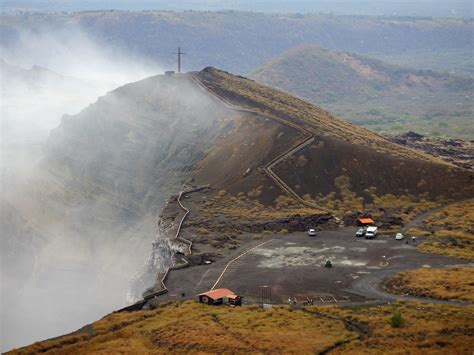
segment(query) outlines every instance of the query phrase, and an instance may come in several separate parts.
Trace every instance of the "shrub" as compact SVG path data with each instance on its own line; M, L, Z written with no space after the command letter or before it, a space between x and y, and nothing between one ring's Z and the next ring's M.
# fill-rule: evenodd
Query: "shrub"
M196 227L196 231L198 234L202 234L206 235L209 234L209 230L203 227L198 227L197 229Z
M405 321L399 311L396 311L392 316L390 319L390 324L392 328L397 328L401 327L404 323Z

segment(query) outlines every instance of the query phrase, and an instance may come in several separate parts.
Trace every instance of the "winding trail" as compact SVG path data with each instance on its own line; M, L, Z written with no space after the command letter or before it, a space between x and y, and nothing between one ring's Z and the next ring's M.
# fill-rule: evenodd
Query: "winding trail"
M327 348L319 352L320 355L326 354L336 349L341 347L350 342L361 339L370 334L370 330L368 326L362 324L351 320L346 318L335 316L336 315L325 314L318 311L314 311L303 308L302 311L313 315L320 318L324 318L332 320L337 320L342 322L347 330L357 333L355 336L342 341L337 342L331 345Z
M209 185L205 185L203 186L197 187L181 191L178 196L177 201L180 208L185 212L179 223L174 239L175 239L187 245L188 246L184 256L189 256L192 252L192 242L184 238L179 236L184 222L186 218L191 211L182 204L181 199L183 195L203 190L209 188ZM148 300L168 292L165 282L168 275L171 270L182 268L188 266L189 262L185 258L181 258L181 262L173 264L172 266L168 267L166 271L163 275L160 280L160 289L153 292L144 294L144 300Z
M404 233L413 227L420 226L425 219L436 213L449 206L467 201L472 200L472 198L466 198L457 201L451 202L447 204L439 206L433 209L427 210L419 214L400 230Z
M235 105L211 90L196 77L195 74L189 73L187 77L199 88L216 99L230 109L241 112L254 114L259 117L267 118L276 121L301 133L305 136L302 140L281 154L276 157L263 167L261 168L271 180L285 192L305 206L327 212L331 211L304 199L296 192L279 176L272 169L281 162L314 142L317 138L311 132L301 126L283 119L281 119L272 115L265 115L260 112L259 111Z

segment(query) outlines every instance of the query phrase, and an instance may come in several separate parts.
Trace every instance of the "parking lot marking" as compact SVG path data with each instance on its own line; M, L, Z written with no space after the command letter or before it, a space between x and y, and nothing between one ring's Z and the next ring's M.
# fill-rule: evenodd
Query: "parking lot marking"
M230 261L228 263L213 286L212 285L211 291L215 289L215 288L221 280L224 275L229 267L231 265L236 261L242 257L246 255L252 251L271 241L273 241L273 239L261 243L254 247L249 249L243 253L239 255Z

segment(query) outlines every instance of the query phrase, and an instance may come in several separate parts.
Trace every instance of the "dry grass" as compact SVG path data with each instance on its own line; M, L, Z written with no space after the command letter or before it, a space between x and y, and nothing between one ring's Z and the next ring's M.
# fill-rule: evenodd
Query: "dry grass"
M435 214L434 214L427 218L424 222L427 227L436 230L461 231L472 234L474 234L474 199L469 200L450 205Z
M370 331L368 335L359 340L351 342L332 352L336 354L441 354L471 354L474 347L474 338L473 334L474 322L474 306L464 306L434 305L410 302L400 302L390 305L354 308L342 308L334 307L318 309L323 312L332 314L364 324L368 325ZM390 323L390 319L396 312L400 312L405 322L400 328L393 329Z
M474 326L474 306L431 305L415 303L398 303L389 305L353 308L323 307L308 307L324 314L352 320L369 331L357 340L358 332L346 330L342 320L323 317L282 307L264 310L256 306L230 308L209 306L190 301L182 303L170 303L157 310L128 313L112 314L93 324L95 334L90 336L79 336L73 339L69 337L36 344L19 350L14 353L50 352L57 354L87 354L91 353L110 354L122 353L143 354L190 353L286 353L303 354L318 353L336 345L332 352L352 354L356 353L469 354L474 346L473 330ZM395 312L400 312L404 320L403 325L398 329L391 328L390 319Z
M399 273L389 281L386 287L390 292L401 294L407 294L417 296L445 299L457 299L469 301L474 301L474 267L449 267L447 268L437 269L425 268Z
M87 340L78 338L73 344L65 345L59 339L54 352L60 354L103 353L107 354L126 353L144 354L155 353L242 353L247 352L262 353L311 353L320 352L335 343L350 338L353 334L345 329L343 323L336 320L320 319L302 312L294 312L286 307L276 307L267 311L254 306L233 308L227 307L213 307L188 301L180 304L172 304L158 310L145 312L112 314L95 323L96 335ZM46 350L36 344L17 353Z
M409 195L409 194L397 196L391 194L377 195L375 187L371 187L365 190L365 193L370 196L372 203L365 203L363 198L359 196L353 191L351 191L350 179L346 176L341 176L336 179L335 184L339 190L342 198L337 198L334 191L325 196L318 195L313 198L308 194L305 195L305 199L325 208L332 210L337 215L359 211L369 212L376 219L383 217L382 209L388 215L400 217L406 223L413 219L417 215L423 211L435 208L447 202L444 198L439 198L435 201L429 199L427 194L422 194L418 196Z
M263 114L278 119L284 118L285 122L295 123L316 134L335 137L351 143L370 147L377 151L401 157L407 157L445 164L442 160L408 148L389 142L382 137L364 128L357 126L335 117L326 111L309 103L283 92L260 85L253 81L238 77L216 69L209 69L198 74L200 80L212 90L217 92L226 97L236 98L240 104L247 102L252 102L251 107L258 110Z
M450 205L429 217L424 221L424 225L420 232L425 232L431 236L417 248L422 251L446 255L470 260L474 259L474 200L469 200Z
M284 218L296 215L313 215L319 213L325 214L325 212L306 207L291 197L285 195L281 195L276 198L274 206L266 206L261 203L255 198L250 198L242 194L239 196L234 196L229 193L219 193L202 202L202 208L207 217L216 217L219 215L223 215L230 219L242 219L246 220L255 219L271 219Z

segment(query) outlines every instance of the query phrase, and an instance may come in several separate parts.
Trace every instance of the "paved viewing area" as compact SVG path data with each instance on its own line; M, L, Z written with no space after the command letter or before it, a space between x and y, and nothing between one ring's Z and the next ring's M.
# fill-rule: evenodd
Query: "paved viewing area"
M271 287L272 303L288 303L288 299L297 301L311 299L316 303L341 302L357 303L362 302L387 301L405 298L384 292L379 286L386 278L400 271L416 268L463 264L462 260L418 252L416 246L422 239L418 239L416 243L395 240L393 235L381 235L372 240L355 237L356 228L343 228L335 231L319 231L316 237L310 237L305 233L301 232L284 235L269 235L262 239L254 241L249 234L248 240L230 256L209 265L196 266L174 271L168 276L167 285L170 291L162 299L178 299L187 298L193 299L197 294L208 290L213 287L230 289L244 296L244 303L260 302L262 285ZM326 260L330 260L333 266L329 269L324 267Z

